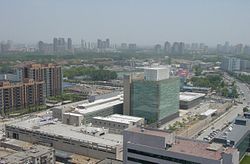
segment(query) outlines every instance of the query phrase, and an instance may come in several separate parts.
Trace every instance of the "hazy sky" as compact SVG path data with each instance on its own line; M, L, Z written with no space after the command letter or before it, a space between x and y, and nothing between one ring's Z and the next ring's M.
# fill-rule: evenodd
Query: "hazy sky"
M31 43L36 43L40 40L51 42L53 37L71 37L74 44L80 44L80 40L94 41L98 38L104 39L108 37L113 43L130 42L134 42L141 45L147 45L159 43L166 41L203 42L209 45L213 45L227 41L231 43L241 43L250 44L250 0L0 0L0 41L9 39L16 42Z

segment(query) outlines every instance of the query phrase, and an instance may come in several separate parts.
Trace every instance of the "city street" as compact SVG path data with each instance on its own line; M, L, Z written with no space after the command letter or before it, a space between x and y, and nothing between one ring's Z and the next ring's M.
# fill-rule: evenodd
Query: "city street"
M244 94L240 99L239 97L237 101L241 101L242 103L243 104L238 104L234 106L226 113L221 116L212 123L210 124L208 128L204 129L203 133L196 138L202 141L204 137L206 137L212 132L217 129L222 129L228 123L233 121L238 114L242 114L243 113L243 109L246 105L247 107L248 102L250 102L250 93L249 89L247 85L236 80L236 86L237 85L240 91L238 92L244 92ZM226 74L226 78L232 80L230 81L234 81L235 79L232 78L227 75Z

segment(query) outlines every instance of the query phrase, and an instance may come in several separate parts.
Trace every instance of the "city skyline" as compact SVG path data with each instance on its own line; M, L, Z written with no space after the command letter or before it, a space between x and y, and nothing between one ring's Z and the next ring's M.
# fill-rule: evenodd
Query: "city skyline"
M204 43L210 46L216 46L217 43L224 43L226 40L233 44L241 43L246 44L250 44L250 37L248 31L250 25L249 18L250 6L248 1L218 1L200 2L196 0L192 0L187 2L179 1L158 1L154 3L150 1L135 1L117 2L112 0L103 2L99 1L74 1L74 3L65 1L35 1L25 0L27 1L7 1L3 0L0 6L0 17L2 21L0 25L0 40L13 40L20 43L28 43L26 44L36 43L40 40L47 42L51 42L51 37L72 37L73 44L80 43L81 39L87 40L94 42L99 38L110 38L113 43L119 44L125 42L137 43L139 45L152 45L168 41L173 42L177 41L190 42L199 42ZM46 7L46 12L42 9Z

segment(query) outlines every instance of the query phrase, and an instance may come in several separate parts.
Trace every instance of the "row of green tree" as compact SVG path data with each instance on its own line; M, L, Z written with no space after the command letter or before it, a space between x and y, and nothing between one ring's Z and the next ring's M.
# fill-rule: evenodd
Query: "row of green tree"
M250 75L241 74L237 74L239 75L235 75L237 76L235 77L243 82L250 84Z
M217 75L208 75L210 76L202 77L193 77L192 76L191 81L193 85L193 86L200 87L209 87L213 90L220 94L221 95L225 97L232 98L237 98L238 96L237 89L234 82L230 85L226 84L225 83L221 76Z
M76 76L85 76L87 80L88 79L95 81L106 81L114 79L118 78L117 77L117 73L114 71L99 69L97 69L93 67L72 67L72 68L64 70L64 77L66 77L70 79L74 78Z

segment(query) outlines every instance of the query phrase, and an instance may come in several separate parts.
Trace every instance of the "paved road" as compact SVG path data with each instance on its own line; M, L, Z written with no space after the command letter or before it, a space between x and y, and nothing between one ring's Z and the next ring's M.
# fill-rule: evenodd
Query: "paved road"
M250 91L247 85L238 81L236 81L236 85L237 85L240 91L244 92L244 96L242 96L237 100L243 102L243 104L239 104L235 106L228 110L230 111L226 113L219 118L220 119L215 120L213 124L212 124L207 128L205 130L201 135L196 138L203 141L203 138L208 136L213 130L218 129L222 129L228 122L232 122L238 114L242 114L243 113L243 109L246 105L247 107L248 102L250 102ZM232 81L236 80L230 77L230 76L226 75L226 77ZM215 127L214 128L214 129L211 128Z

